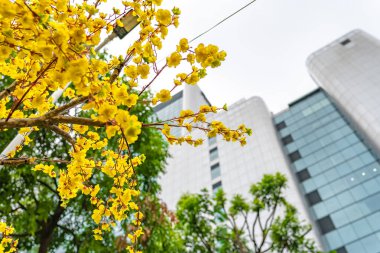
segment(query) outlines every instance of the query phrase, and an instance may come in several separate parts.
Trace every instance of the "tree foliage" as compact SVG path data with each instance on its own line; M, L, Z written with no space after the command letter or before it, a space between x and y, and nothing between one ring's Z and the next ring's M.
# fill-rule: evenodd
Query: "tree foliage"
M120 236L113 233L105 235L102 243L91 241L92 234L91 217L86 215L91 204L86 198L80 197L71 202L70 206L65 209L60 207L60 197L57 191L57 180L41 173L32 172L33 165L25 164L13 168L9 165L0 171L0 192L3 200L0 204L0 214L8 220L15 228L17 232L16 237L21 238L19 248L28 251L38 248L40 252L51 250L63 249L67 252L86 252L93 251L97 252L122 251L127 243L122 241L123 235L128 235L128 226L127 222L118 227ZM144 235L139 246L145 252L163 252L166 248L172 252L179 252L178 240L172 240L175 235L172 221L173 217L160 202L157 196L160 187L157 181L159 175L163 172L165 160L167 156L167 143L156 129L144 128L138 141L131 145L134 154L146 153L146 161L138 169L138 179L141 192L140 205L141 211L147 215L142 221ZM45 157L48 151L54 151L49 156L65 158L69 156L70 145L67 141L56 135L43 129L30 135L35 141L21 151L22 156ZM140 104L133 108L134 112L140 119L147 120L154 117L152 108ZM6 138L0 140L0 150L9 143L14 134L8 134ZM101 151L95 150L91 153L92 157L101 156ZM149 93L145 93L144 97L149 98ZM99 192L101 197L104 192Z
M235 129L228 129L221 121L207 122L206 115L226 108L204 105L198 111L184 110L176 117L163 122L139 115L146 107L158 102L165 103L171 99L171 92L182 84L193 85L206 75L206 69L219 66L227 55L216 46L200 44L192 47L185 38L180 40L175 51L170 54L162 66L157 61L158 53L171 25L177 27L180 11L177 7L170 10L160 8L162 0L144 0L122 1L122 9L114 8L108 13L100 11L100 7L106 0L85 1L53 0L36 1L32 0L0 0L0 75L11 82L0 89L0 140L17 130L23 137L23 142L0 158L0 166L33 165L32 173L29 169L14 170L6 180L19 180L14 186L16 192L24 191L30 196L22 201L17 198L17 205L10 205L6 211L13 213L21 211L25 217L14 222L20 227L30 222L30 233L45 233L47 238L52 234L51 227L60 223L56 220L67 212L83 217L82 226L60 228L68 232L74 229L80 233L86 231L86 235L80 236L77 240L85 239L88 249L97 244L88 237L86 225L93 228L93 238L100 240L113 236L110 232L120 225L128 224L127 247L131 253L138 249L137 239L144 233L141 226L144 215L138 205L144 203L142 192L156 186L142 183L138 173L146 173L143 164L148 162L149 150L145 150L151 140L143 135L144 129L160 129L170 144L186 143L196 146L202 144L202 139L193 139L190 132L195 128L211 137L218 134L228 141L238 141L245 145L245 135L252 132L243 125ZM101 33L111 33L116 24L119 28L125 26L119 19L130 13L139 22L137 39L122 56L100 57L95 48L100 43ZM172 87L159 91L150 98L145 93L164 69L176 67L183 62L188 64L189 71L175 76ZM189 136L175 137L169 133L172 127L186 128ZM38 212L27 214L25 204L48 207ZM137 149L139 137L147 144ZM81 210L75 209L77 200L83 205ZM36 193L43 193L43 198L37 200ZM49 240L39 243L46 248ZM49 229L39 231L41 224ZM25 244L37 243L26 239ZM36 148L41 148L41 153L34 152ZM25 181L30 188L22 187ZM64 89L63 97L57 99ZM69 218L64 222L71 223ZM74 247L75 243L66 247ZM122 72L126 75L120 78Z
M258 253L269 252L280 252L303 253L317 252L314 242L306 236L311 230L311 225L305 225L298 219L296 209L284 198L284 191L286 187L286 177L278 173L272 175L264 175L261 181L251 186L250 190L251 200L246 200L240 195L236 195L228 202L222 189L218 190L214 196L210 196L206 189L199 194L186 194L182 196L177 206L178 228L188 252L254 252Z

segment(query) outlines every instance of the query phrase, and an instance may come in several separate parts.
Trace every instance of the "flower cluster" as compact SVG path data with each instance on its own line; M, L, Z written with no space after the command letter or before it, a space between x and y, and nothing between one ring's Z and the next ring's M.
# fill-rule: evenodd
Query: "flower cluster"
M1 238L0 245L0 253L7 253L16 252L16 248L18 243L18 240L15 240L11 237L14 232L14 228L10 226L7 226L7 224L3 222L0 222L0 236L1 234L0 240Z
M198 112L194 112L191 110L181 110L179 117L166 120L162 122L149 124L151 126L155 126L162 129L162 134L166 137L170 144L181 144L185 142L196 147L197 146L203 144L203 139L193 139L191 135L185 136L175 136L171 134L171 129L174 127L182 127L186 129L189 134L195 129L202 131L210 138L220 134L225 141L233 141L231 142L239 141L243 147L246 143L246 136L252 135L252 130L243 124L242 124L236 129L227 128L221 121L213 121L209 122L207 119L206 114L211 113L216 113L220 110L228 111L226 105L222 108L218 108L215 106L201 105Z

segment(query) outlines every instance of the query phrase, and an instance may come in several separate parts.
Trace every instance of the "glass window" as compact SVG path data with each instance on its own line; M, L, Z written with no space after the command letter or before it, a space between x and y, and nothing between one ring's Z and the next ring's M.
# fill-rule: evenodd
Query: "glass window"
M350 39L346 39L341 42L339 43L343 46L344 46L350 43L352 41Z
M282 121L276 124L276 128L278 131L284 128L286 128L287 125L286 125L285 121Z
M366 218L367 221L370 225L373 231L380 230L380 212L375 212L377 213L372 214Z
M327 209L324 202L319 202L319 203L313 206L312 209L313 211L314 209L315 215L317 219L325 216L328 214Z
M380 194L378 194L376 195L371 197L365 200L365 203L372 212L374 212L380 210Z
M333 221L336 226L336 227L340 227L348 223L348 218L343 210L342 211L338 211L332 214L331 213L331 217Z
M345 212L345 213L348 219L346 222L348 222L356 220L362 217L363 215L362 211L361 210L358 206L358 204L354 204L350 206L349 206L342 210Z
M370 195L380 190L380 188L375 178L373 179L372 179L363 183L363 185L368 195Z
M322 201L322 200L317 190L311 192L307 194L306 193L306 197L310 206L312 206Z
M332 249L340 247L343 244L338 232L336 231L331 231L333 232L329 232L326 236L326 238L330 248L332 248Z
M282 141L284 145L286 145L293 142L294 141L291 135L287 135L287 136L282 138Z
M325 234L335 229L334 223L333 222L330 217L331 216L327 216L317 220L317 223L320 229L321 233L321 234Z
M212 179L214 179L218 177L220 177L221 173L220 167L219 163L212 165L211 168L211 175Z
M222 187L222 182L220 181L212 185L212 189L214 193L219 189Z
M345 191L347 192L340 193L342 194L337 195L337 199L338 199L341 205L341 206L345 206L354 202L354 199L350 193L350 192Z
M375 234L373 234L361 240L367 252L379 252L380 246L380 241L377 235Z
M210 160L212 161L216 159L217 157L218 159L218 151L216 147L210 150Z
M345 247L341 247L335 250L336 252L337 253L348 253L348 252Z
M325 201L325 204L327 212L330 213L334 212L339 209L341 208L341 206L339 202L340 201L337 201L336 197L333 197Z
M332 196L333 194L334 196L334 192L330 185L326 185L322 187L319 190L319 192L322 198L325 199L326 199Z
M361 199L362 199L367 196L367 195L363 186L361 185L359 185L355 187L350 190L355 200L357 201Z
M362 252L363 252L364 247L363 246L361 242L359 241L357 241L351 244L347 245L347 248L348 252L356 252L354 253L359 252L357 253Z
M343 227L339 229L338 230L340 235L342 239L344 244L346 244L353 241L358 238L352 226L350 225Z
M309 172L307 168L304 169L296 173L297 175L297 179L298 177L299 182L302 182L310 178L311 177Z
M300 153L297 151L294 152L290 154L289 153L289 157L292 163L293 162L294 162L300 159L301 157Z
M372 232L372 230L371 228L365 219L361 219L353 223L352 226L353 227L355 231L359 238L360 237L361 237L368 234Z
M375 158L368 152L365 153L361 155L360 154L360 159L362 160L364 164L368 164L374 162L375 160Z

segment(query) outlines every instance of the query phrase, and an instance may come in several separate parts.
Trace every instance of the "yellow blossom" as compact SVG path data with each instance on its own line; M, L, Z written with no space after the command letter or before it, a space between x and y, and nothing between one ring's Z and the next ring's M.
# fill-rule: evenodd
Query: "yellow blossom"
M181 53L180 55L178 52L174 52L169 56L171 57L167 57L167 65L170 67L177 67L180 63L182 59Z
M155 16L158 23L164 25L164 26L168 26L171 22L171 15L170 11L162 9L158 9Z
M156 94L157 99L161 101L162 102L166 102L170 100L172 98L169 90L166 89L162 89L159 93Z

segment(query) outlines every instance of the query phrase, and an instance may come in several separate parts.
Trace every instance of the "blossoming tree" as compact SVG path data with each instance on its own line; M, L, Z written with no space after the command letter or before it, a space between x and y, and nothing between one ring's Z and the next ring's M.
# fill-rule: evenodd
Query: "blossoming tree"
M18 129L18 133L23 135L23 141L0 159L0 165L35 164L33 170L58 178L58 191L63 208L70 204L70 200L80 195L88 196L93 207L91 215L94 223L94 238L98 240L116 224L132 213L134 217L133 223L136 229L128 235L130 242L129 251L134 252L138 237L143 233L140 226L143 215L135 201L140 193L135 169L145 161L144 154L133 156L130 145L137 141L143 128L159 128L170 144L186 143L196 146L202 144L202 139L194 139L191 135L193 128L204 132L209 138L219 134L227 141L239 141L244 145L246 135L252 132L243 125L231 130L219 121L208 122L206 114L228 109L205 105L197 111L183 110L178 117L157 122L141 122L131 109L137 105L170 101L173 90L182 85L194 85L206 75L206 69L218 67L227 55L215 45L204 45L190 46L186 38L180 40L175 51L170 54L161 66L157 61L157 54L171 26L178 26L179 9L166 10L160 8L162 0L143 0L123 1L123 9L114 8L111 13L99 12L100 6L107 0L79 1L75 4L67 0L0 0L0 72L3 77L12 79L12 83L0 91L0 134L6 134L9 129ZM139 23L139 36L122 57L111 57L107 59L99 57L95 49L100 42L102 32L111 33L115 27L125 26L120 20L126 13L132 13ZM54 132L71 144L69 158L65 160L54 157L25 157L19 155L24 146L32 142L29 133L43 129ZM182 63L189 65L188 72L176 74L172 86L157 92L149 102L142 95L166 68L174 68ZM8 244L4 246L13 251L16 244L9 236L13 230L1 222L0 232ZM113 185L105 189L97 180L100 174L113 180ZM189 133L185 136L177 137L170 134L173 127L185 128ZM66 90L58 101L51 95L61 89ZM91 157L92 149L101 151L102 157ZM58 170L56 164L66 164L65 169ZM101 199L98 194L100 190L108 192ZM127 78L119 77L122 72Z

